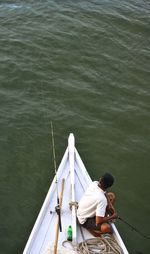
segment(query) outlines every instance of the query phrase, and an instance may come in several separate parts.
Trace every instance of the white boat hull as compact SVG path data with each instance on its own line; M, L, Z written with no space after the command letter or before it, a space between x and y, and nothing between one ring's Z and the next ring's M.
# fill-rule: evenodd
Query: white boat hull
M74 145L74 138L73 134L70 134L69 139L69 144L66 150L59 167L57 173L57 179L58 193L61 193L62 179L65 179L61 213L62 231L63 232L59 232L58 239L57 249L57 253L63 254L64 253L74 254L77 252L72 249L70 243L69 245L65 243L67 236L67 229L69 225L73 225L73 244L77 244L81 242L85 239L88 239L94 237L85 229L83 229L84 239L83 238L80 228L76 221L76 209L73 205L71 212L70 208L69 203L73 201L79 202L83 194L89 185L92 181ZM29 238L25 247L23 254L45 254L54 253L54 245L56 238L56 227L58 220L58 216L55 210L57 204L56 175L51 185L48 192L42 207ZM121 238L119 233L114 224L112 224L113 230L113 234L122 249L122 254L129 254ZM65 245L65 247L62 246Z

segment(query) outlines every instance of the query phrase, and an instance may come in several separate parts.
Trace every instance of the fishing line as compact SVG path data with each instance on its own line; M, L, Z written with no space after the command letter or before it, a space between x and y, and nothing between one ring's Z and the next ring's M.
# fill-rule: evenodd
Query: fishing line
M56 212L58 216L58 220L60 232L62 232L61 217L60 207L60 203L58 191L58 185L57 170L56 159L55 150L54 133L53 129L53 125L52 121L50 121L51 129L52 146L53 157L54 165L55 176L56 190L57 200L57 204L55 208L55 212ZM42 87L42 82L41 84L41 91L42 89L41 93L42 103L43 116L45 120L45 126L48 127L46 126L48 115L47 113L47 119L46 117L46 112L44 106L45 106L44 101L44 95ZM51 214L51 211L50 212Z
M146 239L150 240L150 238L144 234L136 228L127 222L127 221L122 218L123 217L118 216L118 219L121 219L119 220L123 222L131 228L131 230L132 230L136 232L140 235ZM108 195L107 194L107 199L108 199L112 206L113 208L113 206L110 200Z
M125 223L127 225L134 231L141 235L143 237L149 240L150 240L150 238L149 237L145 235L140 231L136 228L127 222L127 221L120 217L118 217L118 219Z
M57 180L57 175L56 166L56 162L55 149L54 136L53 128L53 124L51 120L51 127L52 141L52 145L53 153L54 167L56 178Z
M46 99L45 93L47 96L47 92L44 88L43 82L41 80L40 84L41 92L40 94L41 98L41 105L40 110L42 114L42 116L44 119L45 128L49 134L49 116L47 106L46 100L45 97Z

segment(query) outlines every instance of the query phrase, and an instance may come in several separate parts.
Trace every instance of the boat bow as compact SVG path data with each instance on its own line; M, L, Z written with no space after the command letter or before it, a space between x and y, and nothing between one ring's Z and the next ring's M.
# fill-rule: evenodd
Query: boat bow
M23 252L23 254L54 254L54 246L56 233L58 222L58 216L55 210L57 203L57 193L61 194L62 181L64 180L63 200L62 201L61 212L62 232L59 232L58 242L57 247L57 254L73 254L77 253L77 249L80 243L84 242L88 239L94 238L87 230L79 226L77 222L76 216L77 204L88 187L92 181L77 150L75 147L75 139L73 134L71 133L68 139L68 145L61 162L57 170L57 179L55 175L47 194L47 195L41 209ZM125 246L117 229L113 223L112 225L113 231L113 235L116 240L122 249L122 254L129 254ZM67 238L67 230L69 225L71 225L73 230L73 241L70 243L68 243ZM58 192L56 186L56 181L57 182Z

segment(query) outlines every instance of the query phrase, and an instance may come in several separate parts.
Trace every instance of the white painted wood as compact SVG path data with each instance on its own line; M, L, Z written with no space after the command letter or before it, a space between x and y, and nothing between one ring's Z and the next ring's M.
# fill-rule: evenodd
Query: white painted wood
M73 254L77 252L62 246L62 244L67 238L67 231L68 225L73 225L73 241L78 243L83 241L78 225L76 225L76 212L73 207L72 213L69 207L70 197L70 184L72 191L71 200L78 202L91 182L92 181L82 161L78 152L74 146L75 142L73 134L70 134L68 142L68 146L57 171L58 187L58 192L60 196L62 179L65 178L64 194L61 213L62 227L62 232L59 233L58 246L58 254ZM53 247L55 239L55 232L57 221L57 215L55 211L55 207L57 203L56 178L54 177L44 202L34 226L28 240L24 250L22 254L53 254ZM129 254L125 246L117 229L114 224L112 224L113 230L113 234L116 239L123 250L123 254ZM83 229L84 236L85 240L93 237L86 229Z
M75 173L74 162L75 148L74 150L75 144L74 136L75 135L71 134L70 133L68 141L69 157L69 161L71 177L71 202L72 204L76 202L75 191ZM73 232L72 236L73 240L73 244L76 244L77 238L77 226L76 213L76 209L75 205L72 205L72 226Z

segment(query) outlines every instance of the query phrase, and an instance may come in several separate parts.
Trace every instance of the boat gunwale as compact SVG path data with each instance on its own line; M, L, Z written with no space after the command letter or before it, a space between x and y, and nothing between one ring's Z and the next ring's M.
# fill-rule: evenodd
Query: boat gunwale
M50 186L46 196L39 213L35 221L35 223L30 234L26 244L25 248L23 252L23 254L25 254L32 248L33 240L34 242L34 237L36 233L40 227L40 226L42 222L42 218L46 212L49 205L49 201L51 196L52 191L53 192L56 185L56 181L58 177L59 178L64 167L62 166L66 163L68 155L68 147L67 147L63 157L57 171L57 176L55 175Z

